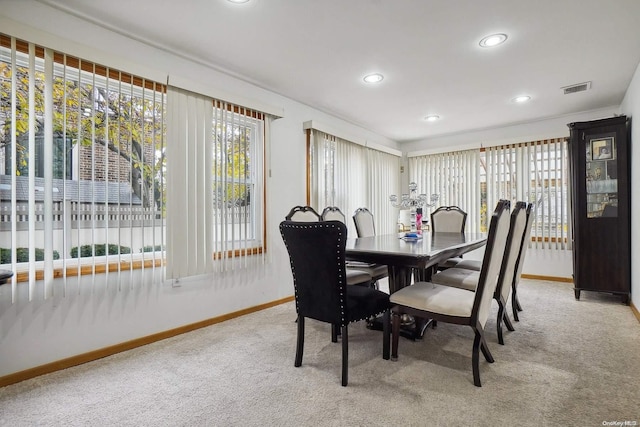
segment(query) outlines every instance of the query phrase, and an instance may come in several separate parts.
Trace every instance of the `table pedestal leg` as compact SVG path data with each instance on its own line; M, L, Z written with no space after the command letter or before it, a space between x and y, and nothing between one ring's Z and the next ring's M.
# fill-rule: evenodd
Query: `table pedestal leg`
M401 320L400 335L406 338L414 340L422 338L425 330L431 323L431 319L423 319L408 315L403 315ZM391 294L411 284L411 280L414 269L409 267L388 265L388 270L389 290ZM375 321L368 326L375 330L382 329L382 325Z

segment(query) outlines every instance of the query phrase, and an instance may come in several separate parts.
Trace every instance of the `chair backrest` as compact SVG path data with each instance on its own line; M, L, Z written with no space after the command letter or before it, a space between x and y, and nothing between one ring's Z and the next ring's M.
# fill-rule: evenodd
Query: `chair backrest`
M465 229L467 213L456 206L441 206L431 213L431 224L432 232L464 232Z
M285 217L286 220L302 222L317 222L321 221L321 217L312 207L308 206L294 206Z
M517 260L516 273L513 278L511 283L515 285L519 282L521 275L525 257L527 249L529 245L532 225L534 218L533 208L533 204L529 203L527 207L527 217L526 226L523 234L520 248L520 252Z
M361 207L356 210L353 216L354 223L356 228L356 232L359 237L368 237L375 236L375 231L374 218L372 213L365 207Z
M508 234L510 229L509 212L510 202L506 200L500 200L497 204L490 221L488 236L477 288L475 294L474 304L472 312L472 318L483 327L488 319L490 312L492 299L496 288L504 254Z
M348 316L348 307L346 303L346 280L345 253L347 234L347 226L339 221L310 222L284 221L278 226L289 255L295 292L296 308L298 315L343 326Z
M346 224L346 217L338 207L333 206L325 207L321 215L322 220L325 221L335 220Z
M504 302L508 299L514 277L516 273L518 259L521 251L523 235L525 233L527 224L527 203L520 201L516 203L511 213L510 227L505 248L505 252L500 272L497 286L495 292L497 296L501 296Z

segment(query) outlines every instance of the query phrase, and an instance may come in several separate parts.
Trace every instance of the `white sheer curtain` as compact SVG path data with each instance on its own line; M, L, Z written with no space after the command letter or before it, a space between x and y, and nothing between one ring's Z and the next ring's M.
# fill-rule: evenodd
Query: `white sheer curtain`
M435 194L439 195L437 206L458 206L467 213L466 230L470 232L477 232L481 231L480 174L480 163L479 150L467 150L463 151L411 157L408 160L410 181L416 182L419 193L424 193L428 195ZM425 211L422 215L429 215L431 211Z
M373 213L378 235L396 231L397 211L390 204L388 198L390 194L397 194L399 187L399 168L400 160L398 156L363 146L311 128L310 149L310 205L320 212L327 206L338 206L346 216L349 235L355 236L356 232L351 217L357 208L366 207Z

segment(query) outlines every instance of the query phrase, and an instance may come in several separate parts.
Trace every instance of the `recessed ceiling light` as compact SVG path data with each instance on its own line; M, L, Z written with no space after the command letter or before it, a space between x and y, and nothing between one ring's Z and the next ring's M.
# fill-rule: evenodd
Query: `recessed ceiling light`
M239 4L246 3L250 0L228 0L229 2Z
M439 120L440 117L437 115L427 115L424 120L429 122L433 122Z
M532 98L530 96L524 95L523 96L519 96L515 98L512 99L513 102L518 103L523 103L528 101Z
M482 47L493 47L503 43L507 40L507 35L502 33L498 33L500 34L494 34L484 37L481 41L480 39L479 45Z
M373 73L373 74L366 75L363 79L366 83L377 83L381 82L384 78L385 77L381 74L377 73Z

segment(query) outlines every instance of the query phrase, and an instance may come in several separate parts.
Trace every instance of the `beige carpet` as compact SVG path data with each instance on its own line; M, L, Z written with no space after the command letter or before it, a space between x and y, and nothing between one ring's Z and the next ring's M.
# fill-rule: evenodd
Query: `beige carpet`
M628 307L612 296L584 292L581 301L575 301L571 284L525 280L519 285L523 309L515 332L505 332L505 347L497 343L494 314L488 324L488 343L497 362L488 365L481 357L482 389L473 385L470 355L473 335L470 328L444 324L428 332L423 340L414 342L401 338L398 362L381 359L381 332L367 330L362 323L350 327L350 379L348 388L340 387L340 345L331 343L329 326L308 320L303 367L294 368L295 336L295 306L290 303L74 368L29 380L0 389L0 426L434 426L439 425L472 426L602 426L604 422L640 421L640 325Z

